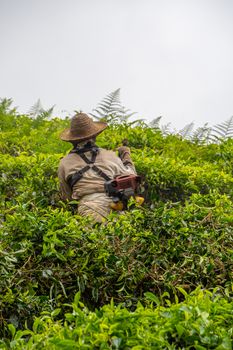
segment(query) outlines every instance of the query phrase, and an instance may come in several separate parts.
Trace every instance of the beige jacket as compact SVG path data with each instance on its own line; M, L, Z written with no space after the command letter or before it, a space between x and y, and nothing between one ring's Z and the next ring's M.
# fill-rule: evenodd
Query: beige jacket
M75 153L70 153L61 160L59 166L58 173L61 195L63 200L78 200L78 213L83 216L90 215L97 222L101 222L110 213L110 208L111 198L105 194L104 184L105 180L94 171L91 169L84 173L82 177L74 186L72 191L67 182L67 178L74 173L84 168L87 164L80 156ZM112 179L117 175L122 175L135 174L136 172L130 156L130 151L127 149L120 153L121 159L112 151L105 150L100 148L96 158L95 165L105 173ZM90 151L84 154L90 159Z

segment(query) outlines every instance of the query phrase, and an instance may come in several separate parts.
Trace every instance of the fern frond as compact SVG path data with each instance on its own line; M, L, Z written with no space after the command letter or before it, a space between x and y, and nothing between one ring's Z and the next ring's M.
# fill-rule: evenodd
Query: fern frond
M120 96L120 88L118 88L118 89L112 92L105 97L104 98L91 113L88 113L98 121L103 121L108 123L127 122L130 117L136 113L132 112L128 109L121 105Z
M98 104L96 109L94 109L94 113L95 112L98 114L95 116L103 118L105 118L107 122L109 118L112 114L114 116L121 111L122 107L121 108L120 97L120 88L117 89L109 94Z
M162 135L167 136L167 135L172 134L171 127L171 123L167 123L167 124L161 126L160 129L162 133Z
M1 98L0 101L0 115L13 114L16 112L16 108L12 108L12 109L10 108L13 102L13 100L11 99L5 98Z
M134 126L133 125L147 128L148 126L145 122L145 120L143 119L138 119L136 120L135 120L131 122L128 123L128 126L130 127Z
M39 115L38 117L40 117L42 119L47 119L51 117L55 106L54 104L52 107L47 110L43 110Z
M210 139L211 127L208 126L208 123L205 123L203 127L198 127L193 133L191 140L197 143L208 143L208 142Z
M39 98L33 106L32 106L28 112L29 115L33 117L37 117L39 115L44 112L43 105L42 107L41 101Z
M213 126L210 137L213 141L224 140L228 139L233 137L233 116L226 121L220 124Z
M128 122L128 121L132 116L136 114L136 112L132 112L130 109L126 109L123 105L119 111L118 116L118 120L122 122Z
M163 116L160 116L152 120L149 124L150 127L155 129L159 129L160 128L159 125L160 121L162 117Z
M178 135L182 136L182 138L190 138L194 127L194 123L193 122L189 124L188 124L182 129L178 132Z
M48 109L47 110L43 108L41 102L39 98L36 103L31 107L28 113L30 116L36 120L42 120L50 118L52 115L55 105L54 105Z

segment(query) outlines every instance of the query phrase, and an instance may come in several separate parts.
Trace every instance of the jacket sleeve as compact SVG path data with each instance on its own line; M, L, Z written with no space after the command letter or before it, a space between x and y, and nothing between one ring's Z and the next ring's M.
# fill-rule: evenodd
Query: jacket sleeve
M63 166L60 163L58 170L59 186L61 195L61 199L64 200L71 200L72 198L72 191L70 187L65 180L65 174Z
M122 147L118 148L118 154L122 162L126 168L130 168L133 172L135 174L136 174L136 170L132 160L131 157L130 148L125 146L120 146Z

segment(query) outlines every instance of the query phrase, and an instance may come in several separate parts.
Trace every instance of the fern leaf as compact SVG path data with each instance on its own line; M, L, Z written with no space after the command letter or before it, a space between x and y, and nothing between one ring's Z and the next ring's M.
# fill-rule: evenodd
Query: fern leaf
M166 123L168 124L162 125L160 129L161 129L162 135L166 136L172 133L171 128L171 123Z
M10 109L12 108L10 108L13 102L13 100L12 99L4 98L0 98L0 115L13 114L16 112L16 108Z
M150 127L155 129L159 129L159 124L162 117L163 116L160 116L152 120L149 124Z
M189 124L188 124L182 129L177 133L184 138L190 138L191 136L192 131L194 127L194 123L193 122Z
M33 117L35 117L44 112L44 110L41 103L40 99L38 99L35 104L31 107L28 113L30 115Z
M98 105L96 109L94 110L101 118L105 117L107 121L108 120L110 115L115 115L121 110L120 95L120 88L119 88L106 96Z
M52 107L47 110L43 110L38 117L40 117L42 119L47 119L51 117L55 106L54 104Z
M191 140L197 143L208 143L208 142L210 139L211 127L208 126L208 123L205 123L203 127L200 127L195 130L192 136Z
M211 139L216 141L217 140L224 140L233 137L233 116L226 121L220 124L215 125L212 129L211 135Z
M135 120L131 122L128 123L128 126L132 127L133 125L143 127L147 127L147 124L146 124L144 119L139 119Z
M118 89L112 92L105 97L103 99L92 112L92 113L89 114L96 119L100 121L104 121L108 123L127 122L127 121L131 116L135 114L135 112L132 112L121 105L120 96L120 88L118 88Z

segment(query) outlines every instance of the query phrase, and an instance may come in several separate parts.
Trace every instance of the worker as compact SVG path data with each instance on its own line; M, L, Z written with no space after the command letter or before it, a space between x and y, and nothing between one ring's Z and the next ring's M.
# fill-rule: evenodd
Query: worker
M135 168L130 155L130 149L125 146L118 147L118 156L112 151L103 149L98 147L95 142L97 136L107 128L107 124L99 121L95 121L84 113L77 113L71 120L70 128L64 130L60 136L61 140L72 143L73 147L69 154L62 158L59 165L58 174L60 185L61 196L62 200L78 200L78 213L82 216L90 216L96 222L104 222L111 210L111 205L112 199L106 194L104 185L106 181L112 180L119 175L125 175L136 174Z

